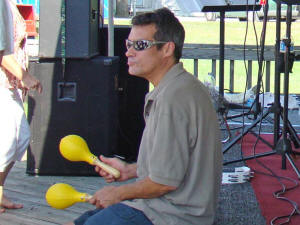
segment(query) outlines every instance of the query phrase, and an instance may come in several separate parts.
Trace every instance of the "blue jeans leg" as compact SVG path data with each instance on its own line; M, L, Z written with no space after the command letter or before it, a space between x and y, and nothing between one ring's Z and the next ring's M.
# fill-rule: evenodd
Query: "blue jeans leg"
M133 208L121 203L119 203L104 209L98 209L84 213L83 215L74 221L75 225L153 225L153 224L145 215L142 211Z

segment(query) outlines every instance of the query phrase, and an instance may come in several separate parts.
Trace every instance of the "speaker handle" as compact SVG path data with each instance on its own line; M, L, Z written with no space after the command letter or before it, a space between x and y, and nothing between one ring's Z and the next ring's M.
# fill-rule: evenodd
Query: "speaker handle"
M58 82L57 85L57 101L62 102L76 102L77 84L74 82Z

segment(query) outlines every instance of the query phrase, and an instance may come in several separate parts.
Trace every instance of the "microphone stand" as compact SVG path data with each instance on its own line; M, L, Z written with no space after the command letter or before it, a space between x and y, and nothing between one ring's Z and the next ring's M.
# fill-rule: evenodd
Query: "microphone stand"
M296 152L292 150L291 141L292 140L296 148L300 146L300 140L296 132L290 123L288 119L288 108L289 86L289 79L290 63L291 38L291 32L292 10L292 5L288 3L287 7L286 28L286 39L283 40L285 44L284 63L285 67L284 68L284 105L282 111L283 128L282 129L282 138L277 142L276 147L277 152L282 155L282 169L286 169L286 160L287 158L296 173L300 180L300 172L291 158L291 154L300 155L300 152ZM287 134L291 134L288 136Z
M244 161L250 159L276 154L280 154L282 157L282 169L286 169L286 160L287 158L299 179L300 179L300 172L292 159L291 154L296 155L300 155L300 152L294 151L292 150L291 141L293 141L295 148L300 148L300 140L297 133L288 119L288 108L289 86L289 73L291 65L290 64L291 32L292 10L292 5L288 3L286 22L286 38L287 39L283 40L285 44L284 63L284 105L282 109L280 102L280 71L279 67L280 53L280 38L281 26L280 22L281 18L281 3L277 1L276 28L276 34L275 57L275 77L274 100L274 104L266 112L262 114L261 118L257 118L252 125L246 128L244 133L238 136L228 145L223 148L223 152L228 150L228 148L232 147L241 137L247 133L253 128L263 119L270 113L274 113L274 144L275 148L271 146L272 150L268 152L264 153L257 154L253 156L245 157L241 159L224 162L223 165L225 165L236 162ZM280 125L280 116L283 121L282 135L282 139L280 139L279 131ZM263 142L269 146L270 146L267 142ZM261 57L260 60L264 60Z

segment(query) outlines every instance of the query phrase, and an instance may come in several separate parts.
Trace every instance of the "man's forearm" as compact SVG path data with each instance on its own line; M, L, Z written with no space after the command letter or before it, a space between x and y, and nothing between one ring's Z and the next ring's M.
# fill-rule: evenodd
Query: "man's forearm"
M12 74L19 80L23 80L24 76L24 75L26 72L18 63L14 57L14 56L12 53L11 55L7 55L3 56L1 66L7 70Z
M129 184L123 185L118 187L117 190L121 200L140 199L145 199L156 198L166 194L167 193L176 189L176 187L169 186L160 184L154 182L149 178L145 178L145 179Z

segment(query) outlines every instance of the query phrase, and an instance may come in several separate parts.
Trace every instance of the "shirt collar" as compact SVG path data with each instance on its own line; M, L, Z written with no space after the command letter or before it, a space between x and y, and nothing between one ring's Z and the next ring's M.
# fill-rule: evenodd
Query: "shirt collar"
M154 100L156 97L165 86L173 79L185 71L183 67L183 63L181 62L180 62L171 67L171 68L163 77L157 86L150 92L146 95L146 101L150 100Z

